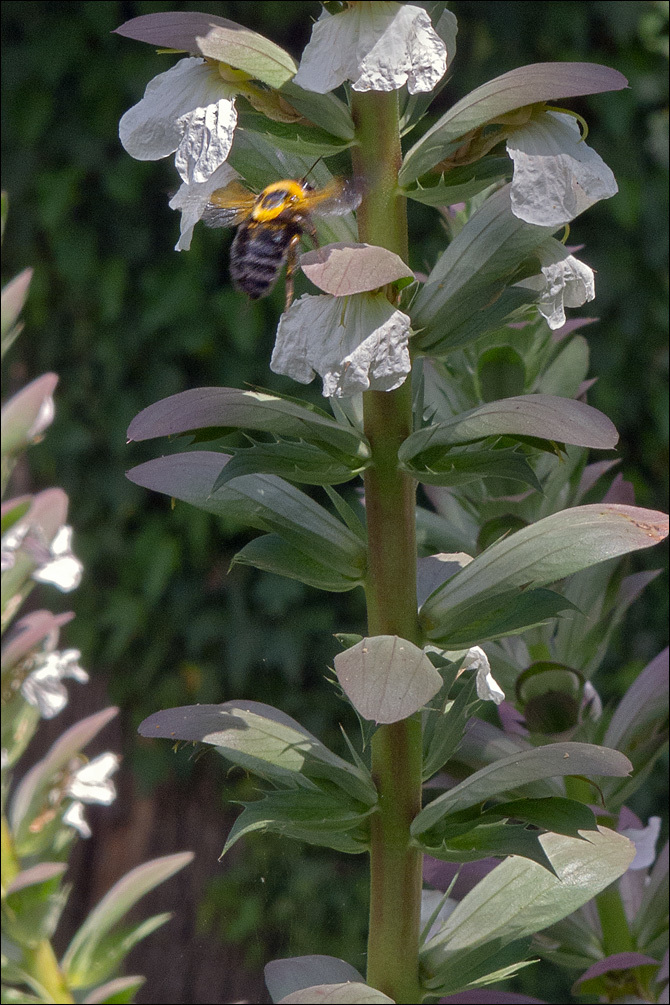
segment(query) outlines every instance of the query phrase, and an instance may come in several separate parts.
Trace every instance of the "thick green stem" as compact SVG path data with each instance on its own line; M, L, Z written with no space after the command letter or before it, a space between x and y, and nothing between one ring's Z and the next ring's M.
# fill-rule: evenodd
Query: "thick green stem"
M421 807L421 725L417 716L397 723L379 726L371 743L372 771L379 793L380 811L372 818L370 859L371 883L367 981L399 1003L413 1003L421 999L418 970L422 855L410 843L410 824ZM393 634L418 643L420 636L417 615L416 590L415 483L398 469L397 450L411 431L412 413L411 384L409 378L399 389L389 392L368 391L364 395L364 426L372 451L372 465L364 474L368 536L368 573L366 583L369 635ZM359 142L353 156L355 173L365 181L365 194L358 212L359 240L387 248L407 259L407 226L405 200L397 195L397 176L401 161L397 93L354 93L351 104Z

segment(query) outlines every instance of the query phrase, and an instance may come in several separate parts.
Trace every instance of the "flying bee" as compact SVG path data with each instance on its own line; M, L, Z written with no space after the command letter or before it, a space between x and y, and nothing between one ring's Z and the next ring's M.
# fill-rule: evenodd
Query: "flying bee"
M362 186L356 180L335 177L322 189L316 189L304 180L284 179L270 184L256 195L236 180L213 192L202 219L210 227L237 226L237 230L230 250L230 274L234 288L255 299L268 295L277 281L282 265L286 262L286 310L293 299L294 279L300 241L304 234L308 235L316 248L320 246L312 217L345 214L359 206L362 196Z

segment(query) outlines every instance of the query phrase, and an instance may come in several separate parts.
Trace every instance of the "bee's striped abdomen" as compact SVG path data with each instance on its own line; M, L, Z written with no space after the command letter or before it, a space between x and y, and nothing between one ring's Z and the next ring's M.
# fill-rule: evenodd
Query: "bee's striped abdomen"
M302 232L300 227L283 222L276 224L265 223L261 225L250 223L242 224L238 229L231 247L230 260L230 272L232 281L235 288L245 293L252 299L258 299L268 294L276 282L291 242L296 235Z

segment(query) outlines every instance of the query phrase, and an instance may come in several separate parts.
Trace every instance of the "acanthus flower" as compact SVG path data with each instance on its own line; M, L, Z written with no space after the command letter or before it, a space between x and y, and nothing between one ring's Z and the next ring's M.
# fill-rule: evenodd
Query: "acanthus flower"
M284 374L301 383L309 383L317 373L322 377L324 397L348 397L367 389L390 391L400 386L411 371L408 343L410 332L410 318L390 303L383 294L360 293L345 297L304 295L281 316L270 366L275 373Z
M542 110L534 113L527 123L509 133L507 140L507 151L515 166L511 187L511 204L514 215L528 223L543 226L559 226L569 222L599 200L609 198L617 193L618 187L613 173L596 151L589 147L582 138L580 127L574 116L561 112Z
M504 700L505 694L493 677L488 657L482 648L478 646L474 646L467 651L462 664L462 670L476 670L476 686L477 694L480 700L489 700L498 705Z
M431 91L446 71L447 55L445 44L434 29L426 11L412 4L378 2L348 2L345 10L332 15L325 10L313 26L311 38L305 49L294 82L304 89L320 93L331 91L349 79L355 91L389 91L398 89L406 83L410 94Z
M158 160L175 153L175 166L184 183L193 184L205 183L226 160L230 151L237 119L234 99L238 89L234 82L224 80L218 63L196 57L186 57L150 81L141 100L124 114L119 125L120 142L131 156L139 160Z
M91 837L91 830L83 813L84 803L110 805L116 797L116 788L110 777L119 769L120 757L112 752L107 752L76 768L73 772L65 788L65 795L70 796L74 799L63 815L62 822L76 829L83 838Z
M88 674L77 664L81 653L75 649L50 652L44 655L39 666L28 675L21 686L21 693L28 703L38 708L41 718L51 719L66 707L68 700L68 692L62 681L68 677L81 683L88 682Z
M593 270L574 256L557 240L550 238L537 251L541 267L541 273L521 281L518 286L538 292L539 296L536 306L552 330L560 329L566 322L565 307L578 307L595 299L595 283Z

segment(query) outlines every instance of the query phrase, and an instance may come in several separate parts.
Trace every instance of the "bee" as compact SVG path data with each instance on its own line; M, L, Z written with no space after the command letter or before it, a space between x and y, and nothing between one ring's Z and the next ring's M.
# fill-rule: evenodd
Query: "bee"
M276 283L284 263L286 262L286 310L290 306L293 296L295 270L297 266L299 244L303 235L308 235L316 249L320 246L312 216L343 215L357 207L362 199L362 187L357 180L335 177L325 187L318 189L303 180L284 179L271 183L257 195L236 180L213 192L202 219L210 227L237 226L237 230L230 250L230 274L234 288L256 300L268 295Z

